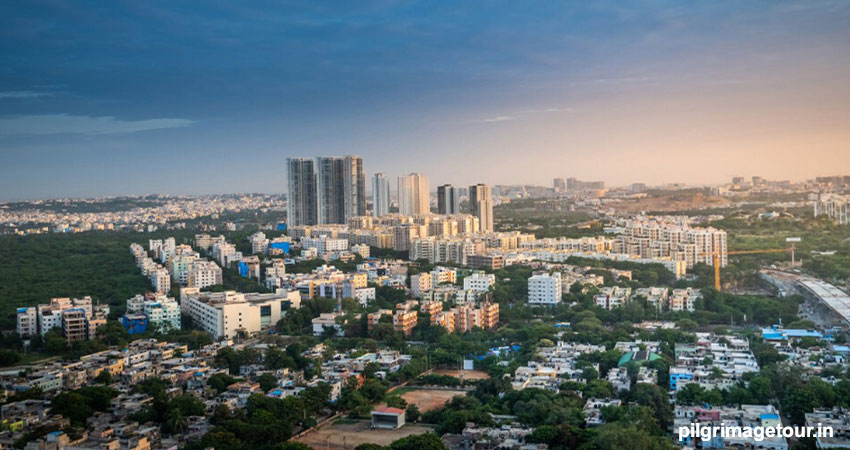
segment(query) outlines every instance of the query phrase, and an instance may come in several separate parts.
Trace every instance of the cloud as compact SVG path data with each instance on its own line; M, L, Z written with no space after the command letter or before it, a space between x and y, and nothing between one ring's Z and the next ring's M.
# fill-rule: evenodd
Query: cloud
M517 116L505 115L501 115L493 117L486 118L475 121L481 123L492 123L499 122L510 121L514 120L518 118Z
M501 115L475 120L471 121L474 123L493 123L517 120L524 118L531 115L542 114L568 112L574 112L575 108L563 107L551 107L553 108L533 109L524 110L514 114L509 114Z
M0 91L0 99L30 99L51 96L55 94L51 92L33 91L23 90L21 91Z
M187 119L161 118L131 121L117 119L111 116L102 116L98 117L63 114L46 114L44 115L28 115L0 118L0 136L74 134L89 135L122 134L161 129L177 128L189 126L197 122Z

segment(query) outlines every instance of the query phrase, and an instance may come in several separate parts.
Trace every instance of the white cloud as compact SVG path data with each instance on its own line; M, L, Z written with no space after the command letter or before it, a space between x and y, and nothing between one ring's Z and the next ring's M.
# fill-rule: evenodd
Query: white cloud
M29 115L0 118L0 136L29 135L77 134L88 135L121 134L160 129L176 128L189 126L197 122L192 120L168 118L162 118L130 121L117 119L111 116L102 116L98 117L63 114L46 114L44 115Z
M501 115L499 116L491 117L478 120L477 122L484 123L491 123L509 121L517 119L517 117L515 116L505 115Z
M44 97L51 96L55 94L48 92L32 91L24 90L22 91L0 91L0 99L28 99Z
M509 114L501 115L475 120L471 121L475 123L493 123L517 120L524 118L531 115L542 114L568 112L574 112L575 108L563 107L551 107L553 108L535 109L530 109L521 111L515 114Z

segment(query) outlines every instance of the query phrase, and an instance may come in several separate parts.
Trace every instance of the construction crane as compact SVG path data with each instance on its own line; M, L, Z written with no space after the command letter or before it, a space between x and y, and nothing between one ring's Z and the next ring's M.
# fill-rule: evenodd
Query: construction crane
M791 252L792 267L795 263L795 243L799 242L799 238L789 238L785 240L790 243L790 247L779 249L778 248L772 249L727 251L727 255L757 254L780 253ZM707 255L713 255L714 279L714 284L715 290L719 291L721 290L720 279L720 254L717 250L713 252L707 252L699 253L700 256Z

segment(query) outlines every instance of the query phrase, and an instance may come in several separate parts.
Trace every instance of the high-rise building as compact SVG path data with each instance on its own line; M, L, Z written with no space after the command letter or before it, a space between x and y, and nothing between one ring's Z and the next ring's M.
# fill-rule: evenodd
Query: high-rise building
M566 181L562 178L555 178L553 182L553 188L554 188L556 192L561 192L566 190Z
M456 214L460 213L459 203L460 205L458 190L451 185L448 184L439 186L437 191L438 201L438 214Z
M373 204L373 216L378 217L389 213L390 193L389 181L384 173L375 173L373 180L372 190Z
M423 174L419 173L411 173L411 174L398 177L398 193L399 213L406 215L419 215L428 214L430 210L429 179Z
M317 180L317 219L319 224L336 223L343 224L350 217L366 215L365 188L365 178L362 158L358 156L345 156L343 157L320 157L316 158Z
M317 205L317 197L315 161L309 158L287 158L288 187L287 202L288 226L313 225L318 224Z
M479 227L481 232L490 232L494 231L493 209L492 195L490 187L484 184L470 186L469 198L470 202L471 213L479 219Z

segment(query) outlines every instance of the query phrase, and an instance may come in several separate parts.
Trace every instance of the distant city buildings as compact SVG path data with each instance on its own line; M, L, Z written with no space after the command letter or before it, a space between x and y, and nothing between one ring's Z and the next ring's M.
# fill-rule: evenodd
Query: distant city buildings
M430 201L429 182L428 177L420 173L413 173L398 177L398 197L399 213L405 215L422 215L430 213Z
M389 213L390 199L390 191L389 180L385 173L376 173L373 178L372 190L373 206L372 212L374 217L378 217Z
M492 189L487 185L483 184L478 184L469 187L469 199L471 212L479 221L479 230L482 232L494 232Z
M314 225L318 223L317 186L317 180L315 168L315 160L310 158L287 158L288 189L287 194L287 218L289 226L308 225Z
M362 157L349 155L341 157L316 157L317 183L317 224L344 224L348 218L356 216L365 216L366 210L365 176Z
M819 193L814 202L814 217L826 215L841 225L850 225L850 195L841 195L829 193Z
M564 178L554 178L553 185L554 190L557 192L562 192L566 190L567 188L566 182L565 182Z
M438 214L448 215L459 214L460 212L460 198L458 189L451 185L448 184L439 186L437 190L438 208Z

